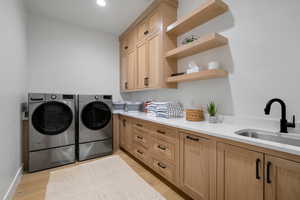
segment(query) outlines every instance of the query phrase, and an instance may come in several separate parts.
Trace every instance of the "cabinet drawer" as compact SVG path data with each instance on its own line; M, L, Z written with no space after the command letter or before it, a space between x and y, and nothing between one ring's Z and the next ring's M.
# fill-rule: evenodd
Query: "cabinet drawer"
M176 143L167 142L162 140L156 139L154 139L152 145L152 150L153 154L155 154L159 157L168 160L168 161L173 163L176 164L177 158L177 156L176 155L179 150L179 145L175 144Z
M164 177L168 180L174 183L176 182L176 167L173 165L167 162L160 160L161 159L152 158L152 168L158 173Z
M139 129L134 129L133 136L133 141L139 144L148 149L151 145L151 139L148 135L143 132L139 131Z
M169 128L165 126L155 126L154 129L154 137L159 139L162 140L172 142L179 142L179 134L178 134L176 129Z
M134 143L133 148L133 152L134 156L144 163L148 165L150 164L150 159L148 150L142 146L136 143Z

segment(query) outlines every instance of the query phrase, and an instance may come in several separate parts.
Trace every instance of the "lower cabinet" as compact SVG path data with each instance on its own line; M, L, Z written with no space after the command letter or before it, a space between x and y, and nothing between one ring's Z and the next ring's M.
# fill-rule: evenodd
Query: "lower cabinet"
M156 124L131 118L121 116L119 121L120 123L119 132L120 146L191 197L196 200L300 200L300 163L286 159L280 158L273 155L268 155L268 151L258 152L257 149L250 146L242 147L224 143L213 137ZM282 157L282 153L277 155Z
M132 151L132 127L131 120L127 118L123 117L121 117L120 120L120 127L119 132L120 142L120 146L127 151L130 152Z
M219 143L217 147L217 200L263 200L263 186L264 182L263 167L263 163L264 157L262 153L260 153L229 145L225 144Z
M209 139L190 134L185 133L181 133L181 139L180 168L180 187L188 194L194 199L199 200L215 200L216 186L215 188L216 180L216 143Z
M300 200L300 163L295 162L275 157L266 155L265 158L265 172L266 176L265 181L265 200Z

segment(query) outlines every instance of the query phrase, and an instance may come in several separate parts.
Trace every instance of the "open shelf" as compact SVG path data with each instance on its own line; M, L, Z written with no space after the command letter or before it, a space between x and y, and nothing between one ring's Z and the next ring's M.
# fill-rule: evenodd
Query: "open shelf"
M219 69L215 70L206 70L194 73L182 75L171 77L168 78L167 81L169 83L184 82L186 81L201 80L213 79L218 78L225 77L229 74L227 73L229 72Z
M181 58L193 55L202 52L228 44L228 39L225 37L216 33L215 33L204 36L199 38L199 39L187 44L181 46L175 49L168 51L165 56L167 58Z
M189 31L196 27L201 25L218 16L224 13L228 10L228 5L222 1L220 0L208 0L208 1L195 10L190 14L184 17L183 17L167 27L167 33L169 34L176 35L180 35Z

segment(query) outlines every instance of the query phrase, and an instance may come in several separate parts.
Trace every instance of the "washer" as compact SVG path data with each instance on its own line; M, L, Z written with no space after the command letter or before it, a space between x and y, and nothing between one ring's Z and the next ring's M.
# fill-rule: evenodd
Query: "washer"
M106 155L112 154L113 148L112 144L113 142L112 137L113 133L112 118L112 95L78 95L78 107L79 111L78 120L79 120L78 127L78 144L79 149L78 156L79 161L81 161Z
M28 95L29 115L29 172L32 172L50 168L59 166L75 162L75 95L57 94L49 94L31 93Z

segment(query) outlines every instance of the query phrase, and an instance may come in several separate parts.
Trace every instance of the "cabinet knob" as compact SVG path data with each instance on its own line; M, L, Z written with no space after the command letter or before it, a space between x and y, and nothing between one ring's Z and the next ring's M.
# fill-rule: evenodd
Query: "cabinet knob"
M144 35L148 35L149 33L148 29L147 31L144 32Z
M160 162L157 163L157 164L160 168L165 169L167 168L167 166Z
M124 49L126 50L130 47L127 46L125 46Z

